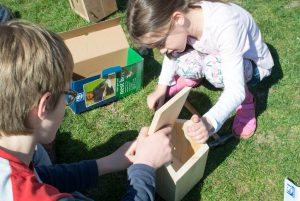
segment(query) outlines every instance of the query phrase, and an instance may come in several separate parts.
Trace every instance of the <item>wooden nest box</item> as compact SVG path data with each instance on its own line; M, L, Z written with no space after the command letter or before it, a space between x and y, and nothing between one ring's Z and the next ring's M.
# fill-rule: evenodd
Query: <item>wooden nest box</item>
M198 144L189 139L189 141L185 136L185 126L188 122L188 120L177 119L182 108L191 89L190 87L186 87L161 107L155 114L149 130L149 134L153 134L157 130L166 125L173 125L172 136L172 143L173 147L172 156L173 154L172 162L163 166L156 171L156 189L158 194L167 201L177 201L182 199L203 176L204 172L209 148L207 144Z

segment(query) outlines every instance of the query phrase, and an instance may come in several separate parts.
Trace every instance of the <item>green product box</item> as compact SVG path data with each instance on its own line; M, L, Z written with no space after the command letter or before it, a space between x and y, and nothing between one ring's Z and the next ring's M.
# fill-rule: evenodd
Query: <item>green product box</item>
M114 19L95 24L90 26L66 32L60 33L60 35L64 40L71 52L74 60L75 68L74 66L73 79L71 85L71 89L77 91L78 93L76 100L70 107L74 113L80 113L112 102L138 91L142 88L143 76L143 58L135 51L129 47L126 37L118 19Z

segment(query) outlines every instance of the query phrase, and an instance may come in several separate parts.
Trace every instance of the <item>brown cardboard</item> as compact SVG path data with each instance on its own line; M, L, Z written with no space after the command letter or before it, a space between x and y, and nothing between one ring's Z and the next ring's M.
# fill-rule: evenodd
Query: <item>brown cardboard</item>
M73 77L70 88L78 93L76 100L70 107L73 112L77 114L98 107L127 96L138 91L142 88L143 78L143 58L128 45L127 39L118 19L105 21L81 28L61 33L59 34L63 39L70 50L75 64L74 69Z
M82 28L59 34L64 40L71 52L75 63L74 73L84 78L92 76L99 74L105 68L118 65L122 66L126 65L127 54L129 46L126 37L120 24L119 23L119 19L115 19L96 24Z
M70 5L73 10L79 15L88 21L92 22L96 22L102 19L111 14L117 10L117 5L115 0L69 0Z

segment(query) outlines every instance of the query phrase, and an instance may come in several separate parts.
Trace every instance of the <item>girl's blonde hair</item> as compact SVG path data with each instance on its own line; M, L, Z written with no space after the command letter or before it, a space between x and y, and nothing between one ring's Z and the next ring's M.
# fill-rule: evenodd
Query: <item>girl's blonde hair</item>
M129 34L135 43L140 43L140 37L146 35L144 34L153 33L162 27L171 26L171 18L172 14L176 11L180 11L186 14L188 8L195 7L197 3L198 3L204 0L129 0L127 10L127 26ZM212 2L224 2L219 0L205 0Z
M26 122L29 113L38 103L42 95L46 92L51 92L51 97L47 109L51 110L55 107L65 88L67 82L71 80L74 64L71 54L61 38L56 34L38 26L27 22L17 21L10 21L5 24L0 24L0 104L0 135L31 134L31 129L27 127Z

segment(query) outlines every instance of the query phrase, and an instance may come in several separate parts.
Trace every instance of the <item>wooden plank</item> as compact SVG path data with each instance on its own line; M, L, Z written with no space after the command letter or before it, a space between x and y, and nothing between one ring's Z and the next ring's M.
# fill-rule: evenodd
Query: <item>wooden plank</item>
M157 177L156 176L157 191L166 201L178 201L184 197L189 191L202 177L204 172L208 151L208 147L206 144L200 145L191 140L188 140L185 136L183 126L186 120L179 120L177 119L191 89L191 87L187 87L182 90L166 103L158 110L156 111L148 133L150 135L161 128L166 125L173 125L172 136L172 142L174 149L172 152L173 157L172 159L173 163L167 164L158 169L156 173Z
M150 126L148 134L150 135L152 134L164 126L169 125L174 125L176 120L178 117L182 108L191 89L191 87L186 87L183 89L173 97L160 108L156 111L154 117Z
M209 148L207 144L202 144L199 148L195 154L185 163L183 165L176 173L176 192L174 197L174 201L178 201L182 199L200 180L203 176L205 169L208 153Z

